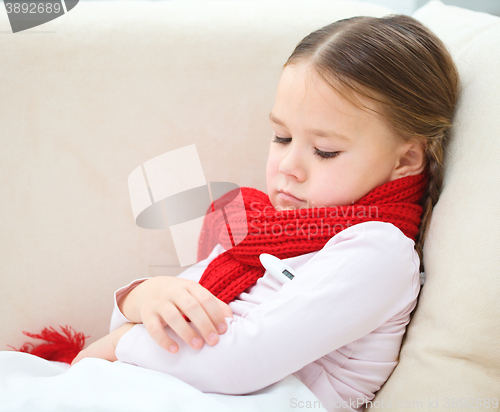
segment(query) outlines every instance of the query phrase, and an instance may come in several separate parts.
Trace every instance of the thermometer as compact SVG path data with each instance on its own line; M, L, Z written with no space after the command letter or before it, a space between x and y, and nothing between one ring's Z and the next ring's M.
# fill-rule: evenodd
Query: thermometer
M282 284L289 282L293 279L295 275L292 269L281 260L275 256L268 254L262 253L264 254L260 254L259 258L262 264L267 271Z

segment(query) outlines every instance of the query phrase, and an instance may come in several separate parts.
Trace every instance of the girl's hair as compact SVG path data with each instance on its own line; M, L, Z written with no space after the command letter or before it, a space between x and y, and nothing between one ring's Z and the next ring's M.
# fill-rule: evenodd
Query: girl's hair
M360 16L337 21L311 33L299 43L283 67L308 62L322 78L338 92L358 107L372 110L356 99L356 93L374 100L381 105L382 111L377 113L384 117L389 128L403 141L414 141L422 144L425 150L426 171L429 177L429 183L420 203L423 208L423 214L415 244L421 263L420 270L423 271L423 247L433 208L439 197L443 181L443 160L445 145L452 123L452 119L460 88L458 72L446 47L436 35L414 18L404 15L391 15L381 18Z

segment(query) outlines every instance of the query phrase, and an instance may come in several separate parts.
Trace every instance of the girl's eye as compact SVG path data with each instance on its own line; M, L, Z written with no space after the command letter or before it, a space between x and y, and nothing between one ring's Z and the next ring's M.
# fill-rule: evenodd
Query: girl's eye
M332 158L338 156L340 152L328 152L322 151L316 148L315 149L315 154L319 155L322 158Z
M291 138L287 138L279 137L275 135L273 137L273 142L285 144L289 143L292 139Z
M322 151L316 148L315 149L315 154L321 157L322 158L333 158L339 155L340 152L328 152ZM273 142L277 143L286 144L290 143L292 139L293 138L289 138L279 137L275 135L273 137Z

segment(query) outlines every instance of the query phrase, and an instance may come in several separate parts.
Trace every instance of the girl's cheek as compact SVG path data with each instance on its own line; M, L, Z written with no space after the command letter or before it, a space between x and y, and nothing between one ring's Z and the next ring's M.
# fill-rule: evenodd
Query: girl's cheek
M271 175L276 175L279 170L280 158L271 148L267 162L267 166L266 167L268 176Z
M278 167L275 158L273 158L270 153L267 161L266 168L266 184L267 186L268 194L271 194L277 174L278 174Z

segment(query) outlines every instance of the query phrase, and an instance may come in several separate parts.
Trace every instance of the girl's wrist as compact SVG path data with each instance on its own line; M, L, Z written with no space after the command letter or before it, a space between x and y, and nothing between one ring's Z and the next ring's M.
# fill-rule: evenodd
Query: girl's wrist
M118 308L125 317L129 320L134 323L140 323L140 319L136 305L136 296L138 292L137 289L142 283L140 283L132 289L121 296L119 301L117 303Z

